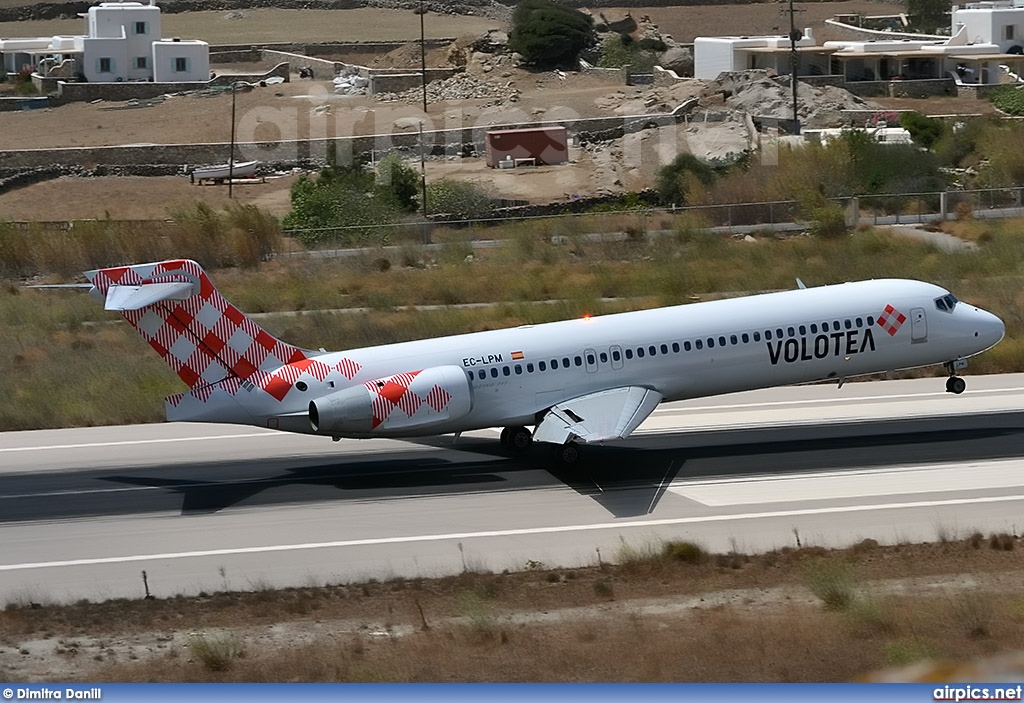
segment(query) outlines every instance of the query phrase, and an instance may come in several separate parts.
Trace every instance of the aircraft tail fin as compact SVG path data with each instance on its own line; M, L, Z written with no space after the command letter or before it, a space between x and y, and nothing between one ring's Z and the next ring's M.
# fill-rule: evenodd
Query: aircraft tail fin
M275 338L230 303L218 292L201 266L192 260L172 260L160 262L101 269L84 272L92 286L90 293L104 301L106 309L119 311L187 385L193 395L203 399L217 386L231 393L248 382L276 396L287 392L288 380L275 371L283 366L305 362L312 354Z

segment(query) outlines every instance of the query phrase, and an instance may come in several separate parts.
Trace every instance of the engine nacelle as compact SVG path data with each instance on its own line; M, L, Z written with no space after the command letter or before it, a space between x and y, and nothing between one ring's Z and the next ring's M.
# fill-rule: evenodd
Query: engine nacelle
M469 413L472 407L472 394L465 372L457 366L443 366L399 374L357 385L311 401L309 405L310 422L314 433L336 436L394 436L441 430L444 424L461 418Z

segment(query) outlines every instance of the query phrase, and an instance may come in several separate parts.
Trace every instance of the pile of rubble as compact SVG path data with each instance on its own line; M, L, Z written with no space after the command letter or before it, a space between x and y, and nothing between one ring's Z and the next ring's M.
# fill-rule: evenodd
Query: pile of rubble
M488 83L468 73L458 73L447 79L428 83L427 88L427 97L429 102L469 100L467 99L497 99L496 105L506 102L517 102L520 98L520 92L511 81ZM374 97L383 102L393 102L397 101L415 103L422 99L422 88L418 87L398 93L380 93Z
M366 94L369 80L357 74L350 75L340 75L335 77L332 82L334 87L334 92L339 95L352 96Z
M747 113L757 117L769 117L788 119L792 117L792 95L789 77L780 77L763 70L750 70L745 72L731 73L707 83L701 102L702 107L724 106L728 109ZM797 99L800 121L805 127L820 128L839 126L843 124L842 111L848 109L871 109L873 105L844 89L831 86L814 86L798 81Z

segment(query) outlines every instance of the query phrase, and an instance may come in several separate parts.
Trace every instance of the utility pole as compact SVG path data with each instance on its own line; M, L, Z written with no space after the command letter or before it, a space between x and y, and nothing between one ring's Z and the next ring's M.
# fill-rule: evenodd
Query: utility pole
M419 0L419 6L418 10L420 18L421 75L422 91L422 106L425 114L427 111L427 82L426 78L425 47L424 16L426 10L424 9L423 0Z
M791 60L792 118L791 126L789 130L790 134L800 134L800 126L798 112L797 81L798 61L797 41L802 38L802 34L796 30L795 23L795 13L793 0L789 0L788 4L789 8L790 24Z
M233 198L233 177L234 157L236 133L236 93L237 81L233 81L231 85L232 106L231 113L230 151L228 165L228 175L229 199Z
M419 124L419 139L420 155L421 177L421 200L423 221L422 234L424 244L429 243L429 232L427 195L427 191L425 171L425 158L423 136L423 121L421 120Z

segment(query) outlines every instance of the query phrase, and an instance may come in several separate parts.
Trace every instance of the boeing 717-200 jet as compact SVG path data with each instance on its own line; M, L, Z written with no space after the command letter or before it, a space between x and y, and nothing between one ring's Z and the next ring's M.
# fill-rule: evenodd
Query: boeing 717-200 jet
M511 453L523 452L535 441L551 444L555 460L568 465L578 460L579 444L627 438L661 402L829 379L841 385L848 377L940 364L949 372L945 390L959 395L966 384L956 373L967 366L966 358L993 347L1004 336L1004 323L993 314L957 300L949 291L929 283L896 279L861 281L647 310L334 352L303 350L274 337L223 298L199 264L187 259L87 271L93 294L124 316L186 383L189 391L166 398L167 420L237 423L334 438L411 437L502 427L501 442Z

